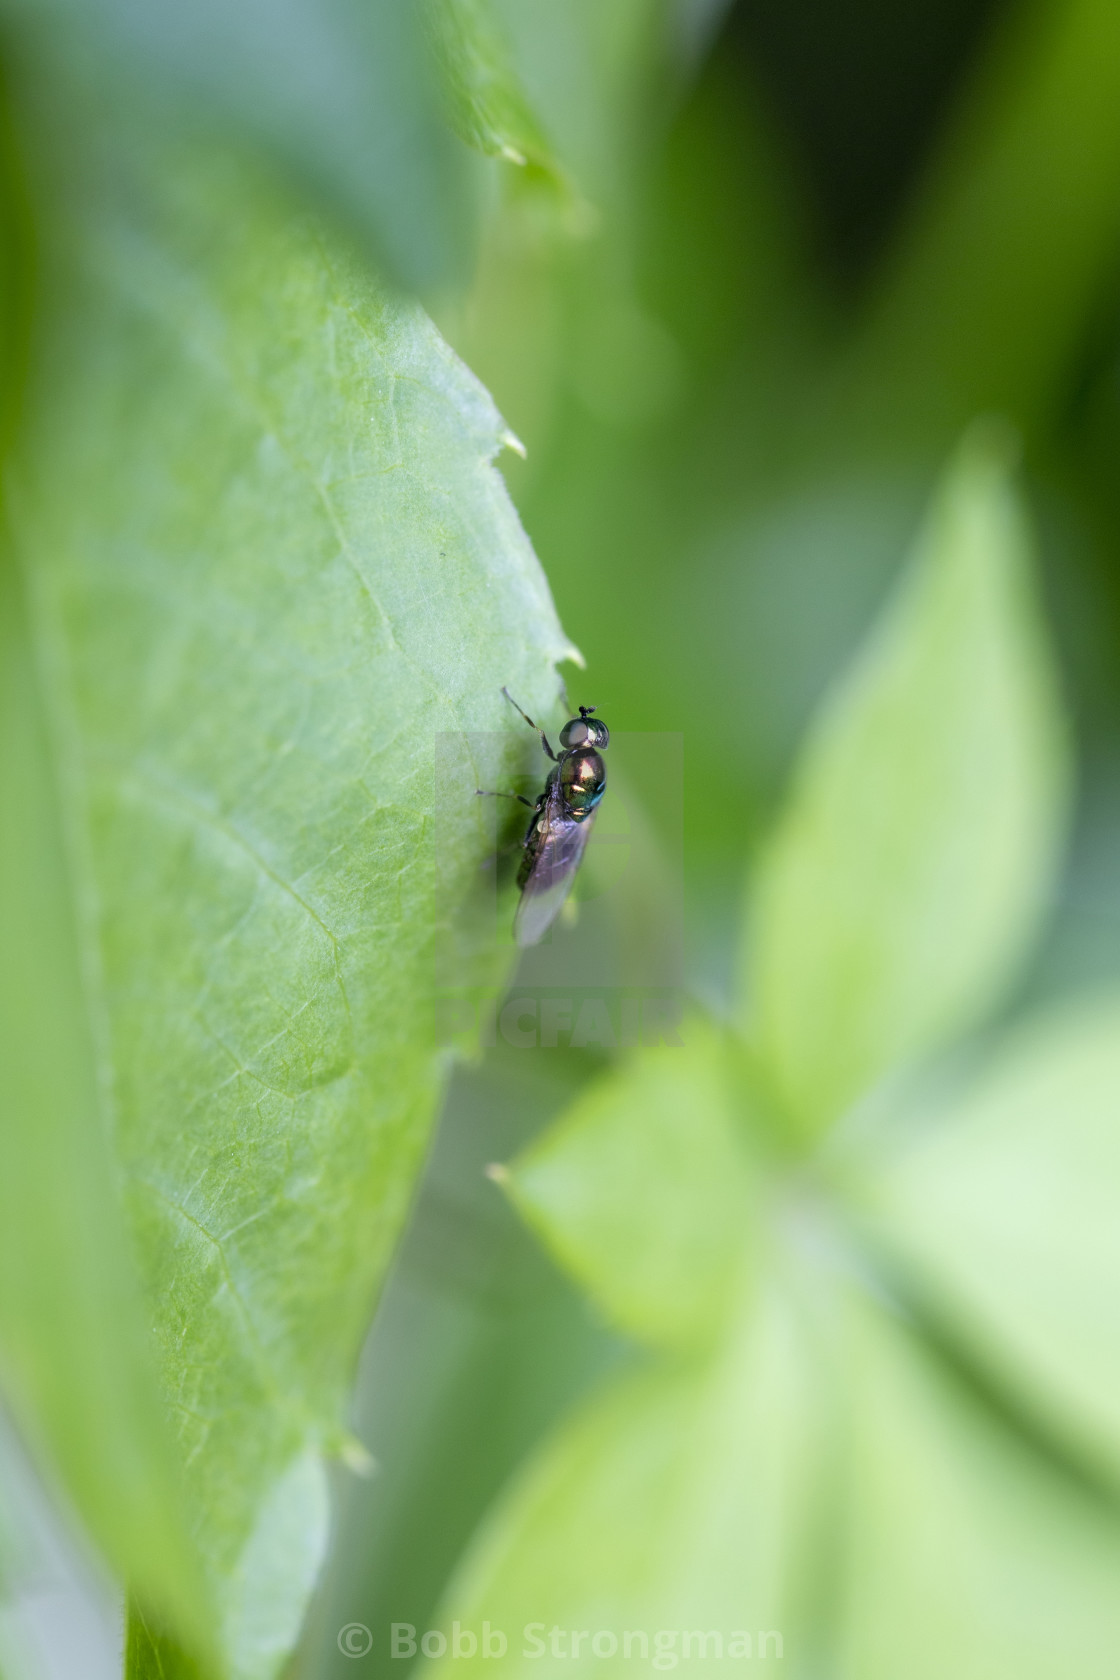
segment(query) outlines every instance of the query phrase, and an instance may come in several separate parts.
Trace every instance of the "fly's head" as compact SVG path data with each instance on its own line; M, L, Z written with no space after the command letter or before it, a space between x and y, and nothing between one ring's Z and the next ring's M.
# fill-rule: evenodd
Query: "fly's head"
M585 750L602 751L609 745L609 731L605 723L592 715L597 708L580 706L580 717L569 720L560 732L560 745L564 750L581 752Z

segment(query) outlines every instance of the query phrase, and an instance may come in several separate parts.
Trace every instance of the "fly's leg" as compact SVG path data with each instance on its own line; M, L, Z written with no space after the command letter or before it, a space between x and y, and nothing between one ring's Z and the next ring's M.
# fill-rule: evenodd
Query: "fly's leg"
M537 809L534 802L519 794L500 791L475 789L476 796L489 797L502 797L518 801L531 810Z
M502 693L523 719L539 736L543 747L549 758L555 763L559 762L558 756L553 750L543 729L539 727L517 703L503 685L501 689Z
M484 860L482 868L494 868L499 860L516 852L523 852L528 845L534 825L530 824L524 838L498 848L494 856ZM475 789L476 796L487 797L501 797L519 802L535 813L539 810L540 801L534 802L519 794L501 791Z
M527 842L519 839L503 845L496 848L494 852L483 859L480 868L484 870L494 870L500 862L524 851Z

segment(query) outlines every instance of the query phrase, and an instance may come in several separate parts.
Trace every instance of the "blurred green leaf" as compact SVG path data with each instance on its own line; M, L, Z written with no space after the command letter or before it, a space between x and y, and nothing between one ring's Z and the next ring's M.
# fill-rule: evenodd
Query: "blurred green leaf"
M686 1047L648 1050L589 1088L560 1121L514 1163L506 1181L514 1203L560 1261L621 1328L656 1344L690 1344L710 1337L739 1303L745 1283L757 1191L745 1127L739 1123L725 1055L717 1035L697 1021L686 1028Z
M904 414L932 419L946 437L978 411L999 410L1028 425L1045 416L1070 385L1071 361L1082 351L1094 309L1111 287L1120 244L1120 13L1111 0L1029 0L1006 11L921 191L894 255L879 282L855 374L867 398L893 429Z
M681 1642L683 1630L715 1630L727 1646L735 1632L749 1634L754 1654L765 1631L779 1635L766 1651L778 1657L805 1632L805 1566L811 1567L818 1516L815 1487L820 1441L820 1392L812 1387L804 1327L785 1289L767 1284L736 1334L710 1361L638 1372L620 1380L577 1414L527 1466L481 1531L450 1591L439 1625L451 1631L453 1620L478 1634L486 1621L510 1636L504 1659L449 1660L443 1673L537 1674L544 1653L579 1662L583 1674L631 1674L641 1647L626 1653L622 1637L627 1629L646 1632L650 1660L658 1654L654 1639L663 1629L682 1675L710 1675L713 1647ZM591 1638L599 1630L616 1634L617 1654L591 1651ZM583 1631L582 1647L572 1649L571 1630ZM553 1628L561 1629L561 1649L549 1645Z
M480 900L489 826L474 787L503 785L525 750L498 689L506 681L535 709L556 699L552 662L568 653L547 588L491 462L502 437L500 416L421 313L381 295L349 254L228 154L125 150L50 249L59 304L36 380L33 418L16 481L19 547L32 583L44 686L57 730L54 771L71 846L67 895L77 902L106 1103L202 1565L216 1602L226 1671L237 1680L273 1675L295 1637L326 1539L325 1457L351 1451L340 1420L375 1287L400 1228L446 1059L434 1036L436 992L500 982L509 959L483 918L461 928L463 904ZM58 1384L80 1467L101 1459L100 1419L86 1419L86 1371L43 1318L35 1348ZM49 1062L58 1021L44 989L24 1027L33 1067ZM436 736L459 742L454 785L439 788L444 826L434 820ZM79 1209L102 1191L78 1160L51 1192ZM95 1521L122 1501L98 1482L86 1502ZM59 1236L55 1267L82 1266L82 1251Z
M266 151L350 224L394 280L413 290L464 278L472 219L463 164L439 114L439 92L419 6L388 0L197 0L186 6L171 0L5 0L4 9L22 33L21 51L28 55L49 47L48 61L66 67L94 91L93 102L141 112L153 134L179 134L215 124L233 139L249 140Z
M1120 1226L1115 1215L1120 1188L1120 1002L1106 997L1061 1009L1024 1025L961 1099L938 1107L906 1130L865 1186L859 1200L872 1214L874 1230L905 1263L919 1289L997 1380L1115 1478L1120 1472L1120 1340L1113 1305L1120 1287Z
M970 433L937 498L904 589L855 671L828 705L804 753L791 797L760 873L748 1008L778 1096L796 1133L811 1139L871 1085L974 1023L997 1000L1034 934L1045 900L1064 808L1064 761L1053 679L1030 590L1030 536L1008 475L1006 439L981 428Z
M522 87L500 27L487 0L428 0L427 13L444 74L454 125L461 138L485 154L498 157L519 166L529 166L559 181L558 165Z
M533 111L582 188L601 206L610 198L620 212L626 213L617 192L632 171L635 147L650 115L660 115L651 97L655 83L650 70L663 66L665 14L657 0L574 0L562 7L549 0L488 0Z
M877 1313L852 1314L846 1359L851 1440L846 1469L847 1521L841 1535L836 1673L852 1680L1016 1680L1050 1680L1058 1674L1105 1680L1115 1672L1120 1612L1115 1586L1120 1559L1118 1510L1045 1461L923 1350L906 1329Z

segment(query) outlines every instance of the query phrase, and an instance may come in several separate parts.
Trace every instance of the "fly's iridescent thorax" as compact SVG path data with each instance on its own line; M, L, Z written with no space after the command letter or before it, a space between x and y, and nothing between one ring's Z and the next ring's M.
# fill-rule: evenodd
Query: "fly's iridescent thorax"
M604 795L606 784L606 773L603 759L593 746L569 749L564 755L559 767L558 780L564 802L573 818L578 821L589 816Z

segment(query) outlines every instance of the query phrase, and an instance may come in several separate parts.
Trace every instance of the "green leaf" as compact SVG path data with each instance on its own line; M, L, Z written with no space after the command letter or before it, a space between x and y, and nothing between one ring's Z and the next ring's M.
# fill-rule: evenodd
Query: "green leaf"
M882 1077L944 1044L991 1008L1022 960L1044 907L1064 805L1064 756L1054 683L1030 588L1030 536L1008 474L1006 441L991 429L970 432L935 503L904 587L853 673L829 702L805 750L787 807L760 873L749 995L751 1022L793 1131L810 1140Z
M856 1192L877 1236L905 1265L922 1294L986 1369L1080 1453L1115 1479L1120 1475L1120 1337L1113 1305L1120 1290L1120 1227L1115 1216L1120 1189L1120 1135L1115 1124L1120 1097L1120 999L1109 997L1065 1007L1027 1025L992 1060L975 1086L900 1133L886 1159L868 1168L868 1181Z
M1106 1680L1115 1673L1120 1611L1115 1585L1120 1559L1120 1523L1116 1507L1100 1501L1030 1448L939 1366L902 1329L877 1312L853 1314L846 1360L851 1440L845 1455L848 1521L840 1537L840 1626L832 1644L843 1680L1011 1680L1050 1680L1059 1673Z
M591 1087L544 1137L514 1163L506 1181L516 1206L557 1257L620 1327L652 1343L691 1343L710 1337L740 1300L757 1220L757 1186L746 1135L736 1114L725 1053L716 1034L697 1023L690 1025L685 1046L647 1050Z
M127 1680L208 1680L188 1649L164 1631L150 1623L141 1605L135 1601L129 1604L124 1657L124 1670Z
M287 0L281 5L259 5L247 0L198 0L184 7L171 0L48 0L45 7L27 0L5 0L5 10L29 37L20 44L25 57L49 44L49 58L95 90L95 102L141 114L152 135L196 134L204 123L259 146L347 221L390 275L408 288L428 288L463 278L470 233L462 160L441 119L437 81L418 6L387 0Z
M582 1674L633 1674L642 1647L622 1644L626 1630L647 1634L647 1656L688 1675L711 1674L714 1645L683 1644L682 1634L716 1632L726 1648L735 1634L749 1634L754 1656L804 1653L807 1582L819 1519L815 1487L821 1444L820 1390L812 1385L805 1328L784 1288L769 1284L716 1358L641 1372L620 1380L574 1416L530 1462L482 1529L450 1591L439 1625L453 1635L455 1622L480 1636L486 1622L509 1636L505 1658L449 1659L444 1673L511 1675L538 1673L554 1627L561 1631L560 1658L579 1657ZM598 1631L616 1635L617 1653L591 1650ZM763 1650L758 1642L765 1632L778 1635ZM571 1632L584 1633L575 1650Z
M488 0L428 0L427 15L445 79L452 120L460 137L486 155L500 157L519 166L530 166L559 183L560 176L556 160L519 81L509 49Z
M350 1451L341 1421L356 1351L407 1205L440 1084L433 1011L438 992L500 982L509 961L490 921L464 933L461 906L480 899L489 822L474 788L505 785L530 743L510 729L501 682L545 712L557 695L552 662L569 654L541 575L491 460L503 436L495 408L418 310L387 299L349 254L227 153L123 151L49 255L61 311L51 321L14 500L54 728L50 768L73 845L62 880L80 918L82 953L55 960L67 999L84 973L96 1033L101 1087L202 1567L218 1609L218 1639L233 1680L272 1676L295 1636L326 1538L324 1459ZM90 1406L88 1374L47 1316L37 1325L36 1354L66 1388L67 1422L87 1463L98 1461L107 1420ZM103 1193L77 1160L60 1187L82 1211ZM59 1030L45 984L31 1041L40 1048ZM82 1250L60 1233L56 1267L81 1268ZM95 1529L110 1523L105 1494L84 1504ZM435 789L438 738L453 744Z
M557 1659L580 1659L588 1674L626 1672L626 1659L591 1643L599 1632L664 1631L666 1659L681 1655L684 1631L752 1632L775 1629L795 1672L815 1672L825 1651L845 1677L961 1674L968 1680L1039 1680L1065 1669L1099 1680L1112 1673L1119 1612L1113 1587L1120 1544L1120 1507L1056 1462L904 1326L885 1277L806 1184L791 1183L769 1202L772 1236L762 1243L753 1287L708 1358L661 1363L613 1384L541 1448L481 1529L438 1621L450 1641L456 1671L528 1675L558 1633ZM487 1625L508 1635L507 1651L481 1646ZM693 1642L684 1672L712 1673Z
M607 7L585 0L560 8L544 0L487 0L488 8L508 47L520 81L543 127L582 186L600 206L614 198L631 171L649 121L656 125L665 108L656 102L663 86L667 16L656 0L624 0Z
M0 959L0 1339L4 1392L29 1445L40 1458L50 1456L116 1570L129 1574L150 1601L194 1626L205 1626L198 1575L186 1537L169 1435L163 1428L139 1295L132 1277L101 1104L85 997L66 842L49 762L48 727L19 578L8 554L0 565Z

